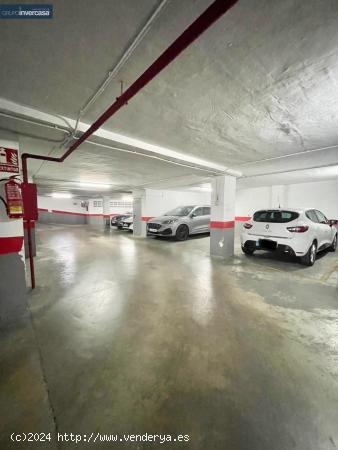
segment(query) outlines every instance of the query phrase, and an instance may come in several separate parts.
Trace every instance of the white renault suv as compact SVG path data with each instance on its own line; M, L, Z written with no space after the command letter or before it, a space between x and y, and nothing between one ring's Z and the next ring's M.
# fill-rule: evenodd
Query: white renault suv
M282 251L300 257L303 264L310 266L314 264L317 252L326 249L335 251L337 247L337 220L328 220L323 213L315 209L291 209L268 209L255 212L252 219L244 224L241 236L241 244L243 252L248 255L252 255L255 250Z

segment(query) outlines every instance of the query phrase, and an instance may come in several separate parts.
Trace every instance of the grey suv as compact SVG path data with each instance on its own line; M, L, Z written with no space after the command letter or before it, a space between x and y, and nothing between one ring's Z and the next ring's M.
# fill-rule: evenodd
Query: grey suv
M151 219L147 224L147 234L155 236L164 236L168 237L173 236L178 240L182 241L187 239L190 234L206 233L210 231L210 206L199 206L195 205L193 206L182 206L178 207L173 210L168 212L162 216Z

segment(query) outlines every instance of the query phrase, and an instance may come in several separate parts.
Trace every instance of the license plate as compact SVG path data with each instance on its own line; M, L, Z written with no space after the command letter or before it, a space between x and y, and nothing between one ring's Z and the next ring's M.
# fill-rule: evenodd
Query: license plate
M152 232L157 232L157 229L151 228L149 228L149 231Z
M268 250L276 250L277 246L277 242L271 240L265 239L261 239L259 242L259 244L260 248Z

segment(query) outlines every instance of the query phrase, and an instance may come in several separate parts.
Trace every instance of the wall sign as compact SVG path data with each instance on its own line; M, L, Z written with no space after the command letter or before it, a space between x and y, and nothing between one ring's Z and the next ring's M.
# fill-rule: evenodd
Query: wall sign
M18 151L19 150L2 147L0 147L0 172L19 173L19 160Z

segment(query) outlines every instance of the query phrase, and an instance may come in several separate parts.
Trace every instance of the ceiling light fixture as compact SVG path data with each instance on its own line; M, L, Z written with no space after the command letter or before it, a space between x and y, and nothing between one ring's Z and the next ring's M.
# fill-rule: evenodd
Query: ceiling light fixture
M73 195L69 193L53 193L50 195L54 198L64 199L68 199L73 197Z
M98 190L105 189L111 189L112 187L112 185L108 184L85 182L78 182L77 184L81 187L86 187L94 189L100 189Z
M194 190L204 192L212 192L212 188L210 183L204 183L200 185L192 187L191 190Z

